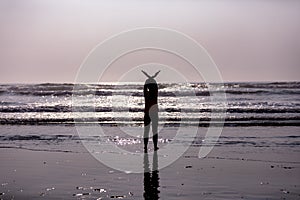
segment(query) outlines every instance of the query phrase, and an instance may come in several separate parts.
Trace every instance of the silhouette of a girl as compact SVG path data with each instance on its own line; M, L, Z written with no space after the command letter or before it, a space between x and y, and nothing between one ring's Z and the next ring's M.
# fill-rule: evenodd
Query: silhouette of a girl
M157 83L154 78L158 75L160 71L156 72L153 76L148 75L145 71L141 71L149 78L145 81L143 93L144 92L145 103L144 118L144 152L147 153L148 139L149 139L150 123L152 122L153 141L154 145L154 151L158 150L157 142L158 144L158 135L157 131L158 123L158 107L157 103L158 93L158 87Z

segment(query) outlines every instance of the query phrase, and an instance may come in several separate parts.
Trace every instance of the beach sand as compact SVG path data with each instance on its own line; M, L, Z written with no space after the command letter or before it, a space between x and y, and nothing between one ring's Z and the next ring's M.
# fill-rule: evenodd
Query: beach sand
M79 142L76 148L81 150L74 152L31 150L19 148L0 148L0 199L144 199L145 193L157 193L160 199L237 199L300 199L300 159L299 155L300 149L299 145L281 145L277 146L237 144L216 146L205 159L198 159L199 145L192 146L176 162L165 168L159 170L149 183L149 174L124 173L110 168L104 165L91 156ZM280 138L282 134L300 135L300 127L224 127L222 136L240 135L243 137L259 135L268 136ZM74 127L70 126L62 128L66 131L74 132ZM298 138L290 138L294 143L299 144ZM145 185L155 187L145 191ZM205 132L207 128L200 128L200 132ZM49 126L49 131L54 129ZM56 129L62 129L58 125ZM19 128L13 128L15 132ZM21 126L19 131L23 131Z

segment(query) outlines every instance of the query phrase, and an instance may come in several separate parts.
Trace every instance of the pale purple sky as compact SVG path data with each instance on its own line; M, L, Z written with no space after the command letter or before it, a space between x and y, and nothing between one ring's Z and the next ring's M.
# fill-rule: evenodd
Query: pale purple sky
M162 27L176 30L188 35L205 47L217 65L225 81L271 81L300 80L300 0L211 0L153 0L149 1L131 0L86 0L82 1L76 0L0 0L0 83L44 82L74 82L77 71L80 65L89 52L99 43L111 36L125 30L140 27Z

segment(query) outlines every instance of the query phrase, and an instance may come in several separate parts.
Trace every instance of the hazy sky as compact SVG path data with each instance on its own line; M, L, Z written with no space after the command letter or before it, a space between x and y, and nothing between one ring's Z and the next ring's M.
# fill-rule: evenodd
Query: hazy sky
M89 52L99 43L114 34L130 29L140 27L161 27L173 29L184 33L195 39L199 43L205 47L217 65L225 81L267 81L300 80L300 1L296 0L200 0L150 0L109 0L105 1L95 0L25 0L0 0L0 82L5 83L38 82L73 82L80 65ZM110 71L111 76L114 77L114 71ZM162 54L160 59L164 60Z

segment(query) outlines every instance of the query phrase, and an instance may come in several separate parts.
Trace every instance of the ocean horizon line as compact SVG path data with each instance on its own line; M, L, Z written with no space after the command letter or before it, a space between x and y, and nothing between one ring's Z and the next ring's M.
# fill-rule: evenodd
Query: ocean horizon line
M124 84L144 84L144 82L142 81L109 81L89 82L57 82L53 81L53 82L46 81L44 82L0 82L0 85L34 85L61 84L70 84L74 85L79 84L107 84L105 85L112 84L119 84L117 83ZM265 81L259 81L253 80L255 81L251 81L247 80L249 81L233 81L215 82L195 81L184 82L164 81L158 81L158 85L160 83L165 84L163 83L175 84L186 83L215 84L226 83L224 84L244 83L249 83L253 84L254 83L263 84L292 83L299 83L300 81L300 80L291 80Z

